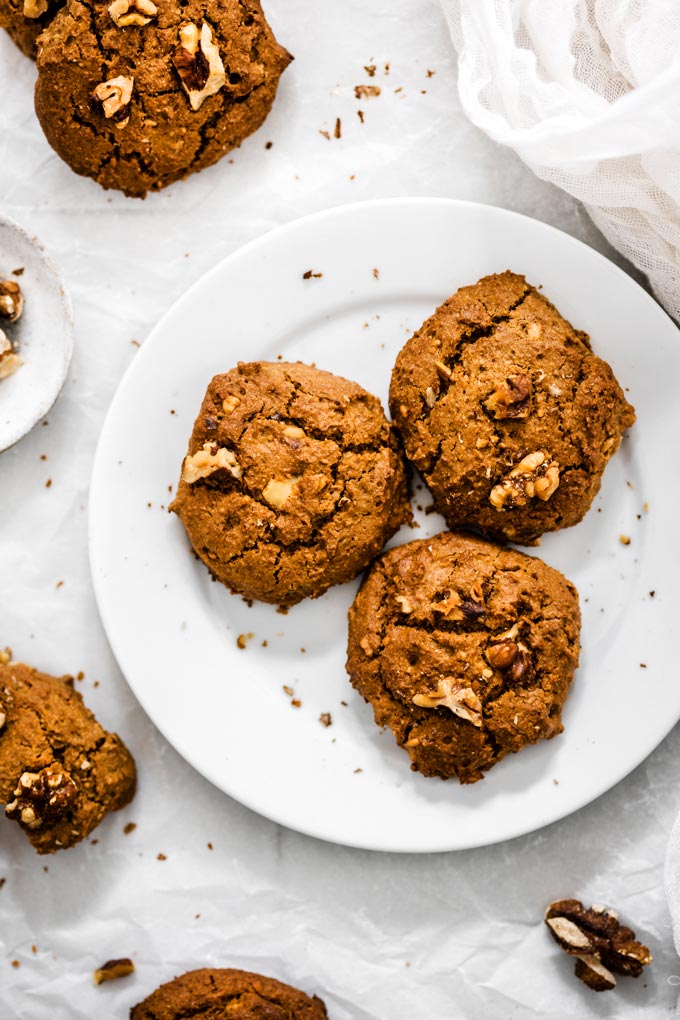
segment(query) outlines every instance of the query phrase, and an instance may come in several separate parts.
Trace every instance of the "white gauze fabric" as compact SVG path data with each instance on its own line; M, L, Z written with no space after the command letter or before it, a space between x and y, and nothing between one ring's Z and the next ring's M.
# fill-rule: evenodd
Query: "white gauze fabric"
M538 176L561 187L584 203L591 217L610 242L648 276L656 296L672 316L680 321L680 3L676 0L441 0L459 57L459 94L469 119L496 141L512 147Z

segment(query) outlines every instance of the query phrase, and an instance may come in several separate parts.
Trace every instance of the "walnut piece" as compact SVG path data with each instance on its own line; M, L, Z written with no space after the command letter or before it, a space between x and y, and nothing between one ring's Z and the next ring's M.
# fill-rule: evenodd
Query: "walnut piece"
M108 8L108 12L115 25L120 28L131 26L145 26L157 16L158 10L152 0L115 0Z
M507 376L504 385L495 390L484 402L484 406L496 420L513 419L526 419L530 412L530 400L532 391L531 378L525 374Z
M102 83L95 88L91 95L91 104L94 110L103 114L106 119L112 119L117 129L123 129L129 122L129 110L134 84L134 78L121 75Z
M551 460L545 451L539 450L525 456L509 473L501 482L492 488L489 499L494 508L500 510L507 506L512 507L526 506L529 500L535 497L546 502L559 487L559 464Z
M241 399L235 395L229 395L222 401L222 407L225 414L231 414L241 402Z
M93 973L94 984L98 985L111 980L122 978L134 973L135 967L131 959L127 958L120 958L107 961Z
M23 363L21 358L14 352L12 345L4 332L0 329L0 380L4 379L15 373Z
M506 672L509 679L513 681L518 681L526 674L530 667L531 663L529 650L523 643L510 640L505 640L491 646L486 651L486 659L492 667L502 672Z
M576 957L575 973L577 977L594 990L601 991L614 988L616 984L615 974L639 977L644 966L652 962L652 956L648 948L635 939L635 933L629 928L619 923L617 912L595 905L586 910L580 901L567 899L551 903L546 912L545 922L558 945L567 953Z
M14 791L14 799L5 806L6 817L16 820L30 829L37 829L58 820L71 808L77 798L78 788L70 776L57 762L39 772L23 772Z
M19 284L11 280L0 280L0 318L10 323L16 322L22 315L24 304L23 296Z
M482 703L471 687L465 686L451 676L441 679L436 691L425 694L418 694L413 697L413 703L422 708L433 708L446 707L457 716L472 723L475 727L482 727Z
M199 480L208 477L215 472L222 469L227 470L235 479L241 479L243 471L232 451L225 448L216 448L216 444L209 442L205 442L202 449L192 455L188 455L185 459L182 472L182 480L192 485Z
M225 85L226 79L225 71L212 27L204 21L200 29L193 22L186 22L181 25L179 31L179 42L172 51L171 58L193 110L197 112L206 98L215 94Z
M48 10L49 4L48 0L24 0L23 7L23 16L30 19L36 19L42 16Z
M292 476L287 478L275 478L270 480L262 491L263 498L275 509L281 509L291 496L296 486L300 480L301 476Z

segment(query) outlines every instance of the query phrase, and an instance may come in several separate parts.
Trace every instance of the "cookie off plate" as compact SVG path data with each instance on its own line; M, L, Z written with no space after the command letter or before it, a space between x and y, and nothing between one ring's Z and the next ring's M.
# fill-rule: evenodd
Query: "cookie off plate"
M618 268L590 248L547 225L504 210L449 200L395 199L344 207L306 218L266 235L217 265L171 308L144 344L114 397L98 446L90 497L90 554L97 601L112 648L132 689L149 716L186 760L223 791L272 820L319 838L370 849L421 852L469 848L524 834L569 814L608 790L648 755L680 717L680 687L673 677L674 517L680 498L680 476L667 467L666 442L678 427L675 388L680 362L679 331L651 297ZM565 733L506 758L476 784L464 786L411 773L405 753L373 721L372 711L350 687L345 670L348 609L358 588L358 580L280 614L274 606L248 603L216 583L192 553L181 522L168 512L191 430L209 380L242 360L300 360L355 380L386 402L392 365L406 338L458 287L507 268L527 276L576 327L590 332L594 351L611 364L639 418L606 470L600 494L582 524L544 538L536 554L571 578L579 590L583 617L581 660L563 716ZM424 512L431 499L415 479L416 529L404 527L389 545L442 531L442 518Z

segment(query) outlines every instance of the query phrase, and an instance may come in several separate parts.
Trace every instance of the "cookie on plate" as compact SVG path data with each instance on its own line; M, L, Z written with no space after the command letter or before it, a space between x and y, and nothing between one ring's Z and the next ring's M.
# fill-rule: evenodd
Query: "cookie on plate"
M460 289L433 314L405 345L397 359L391 380L390 403L393 418L403 437L406 453L420 471L449 527L475 528L495 538L534 545L543 533L575 525L584 517L599 489L606 464L619 447L623 433L636 418L608 364L593 354L587 334L574 329L545 297L518 275L507 271Z
M433 538L414 541L388 551L374 562L349 612L348 672L353 685L371 706L378 726L389 726L410 757L413 771L472 784L507 754L562 732L561 714L579 658L580 612L576 588L558 572L534 557L471 536L444 532Z
M53 19L58 10L63 6L64 0L0 0L0 27L5 29L18 47L27 56L35 60L37 54L37 38Z
M9 655L3 654L0 664L0 803L4 803L6 817L17 821L38 853L45 854L73 846L92 832L108 811L117 810L129 803L135 793L136 775L134 760L118 736L104 730L84 704L70 677L52 677L23 664L9 661Z
M50 145L78 173L92 178L102 186L139 197L213 164L261 126L272 107L281 74L292 58L276 41L257 0L170 0L161 4L150 0L98 0L92 5L69 0L41 37L35 98L37 115Z
M256 974L233 969L202 969L189 972L162 985L143 1001L130 1010L130 1020L179 1020L188 1016L213 1020L325 1020L327 1015L324 1003L317 997L311 997L277 980Z
M170 508L181 518L195 551L217 579L242 596L284 606L323 594L330 586L348 581L360 573L401 525L411 519L406 470L396 435L386 418L379 400L353 382L301 363L244 363L211 381L193 430L175 499Z

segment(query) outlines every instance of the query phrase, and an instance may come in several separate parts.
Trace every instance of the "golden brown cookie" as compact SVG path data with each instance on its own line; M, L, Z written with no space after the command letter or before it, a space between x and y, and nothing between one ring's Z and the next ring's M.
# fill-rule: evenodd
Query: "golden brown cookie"
M352 684L373 708L376 724L390 727L411 758L412 768L428 776L455 777L462 783L473 783L503 757L541 739L549 739L562 731L561 713L579 658L580 612L576 588L558 572L536 558L471 536L444 532L433 538L411 542L384 553L373 563L349 612L348 670Z
M4 28L16 44L26 56L35 59L37 55L37 40L42 31L50 24L57 12L63 5L66 0L0 0L0 28Z
M317 597L333 585L346 582L360 573L401 525L411 519L406 473L397 438L378 400L355 383L303 364L248 362L212 379L195 423L172 510L181 518L196 552L217 579L243 596L289 607L306 597Z
M51 146L77 173L91 177L105 188L115 188L139 198L214 163L260 127L272 107L280 76L292 58L275 40L257 0L99 0L90 4L69 0L41 37L35 100L38 117Z
M608 364L592 354L587 334L573 329L548 300L520 276L506 271L459 290L434 313L407 343L398 356L391 380L390 403L393 418L403 437L407 456L415 463L449 526L477 529L493 537L534 545L542 533L574 525L583 518L599 489L603 472L635 416Z
M70 677L57 678L41 673L23 663L0 663L0 802L5 804L5 815L19 823L38 853L44 854L71 847L91 833L108 812L124 807L133 798L136 782L135 762L118 736L104 730L84 704Z
M180 1020L189 1016L198 1020L326 1020L327 1014L324 1004L316 995L312 998L297 990L272 978L233 969L203 969L189 972L162 985L142 1002L130 1009L130 1020Z

